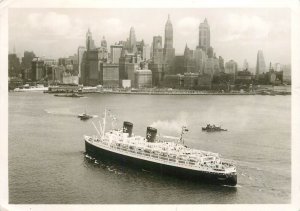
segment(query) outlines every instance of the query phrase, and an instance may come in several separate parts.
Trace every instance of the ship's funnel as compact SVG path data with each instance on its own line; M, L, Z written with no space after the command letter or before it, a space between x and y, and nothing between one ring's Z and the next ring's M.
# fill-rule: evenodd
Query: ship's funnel
M157 131L157 129L152 127L147 127L146 136L147 141L150 142L154 142L156 137Z
M129 135L130 138L132 134L133 124L130 122L124 121L123 126L123 133L128 133Z

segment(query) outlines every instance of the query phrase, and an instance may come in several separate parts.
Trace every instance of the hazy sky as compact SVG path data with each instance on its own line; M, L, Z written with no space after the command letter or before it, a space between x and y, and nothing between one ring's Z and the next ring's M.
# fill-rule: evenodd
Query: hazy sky
M11 52L14 45L16 46L17 54L21 56L25 50L33 50L37 56L44 56L48 58L53 58L66 57L75 54L79 45L85 45L85 35L89 26L97 46L104 35L109 45L121 40L125 40L129 35L129 30L132 25L135 29L137 41L142 39L150 45L154 35L160 35L164 38L164 29L168 14L170 14L174 33L174 45L177 55L182 54L186 43L190 48L195 49L198 43L198 26L206 17L210 26L211 34L211 44L217 56L222 56L226 61L233 59L242 65L245 58L251 67L255 67L257 51L262 48L267 65L271 61L290 65L291 49L290 14L290 9L267 8L269 9L241 9L237 8L231 9L226 8L221 9L113 9L33 9L9 9L9 48Z

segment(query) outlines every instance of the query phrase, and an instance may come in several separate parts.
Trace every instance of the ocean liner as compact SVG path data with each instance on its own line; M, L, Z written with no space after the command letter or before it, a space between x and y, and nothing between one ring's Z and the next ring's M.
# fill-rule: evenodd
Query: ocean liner
M139 136L133 134L133 123L124 121L122 129L111 129L106 132L106 119L108 115L112 118L112 125L115 119L110 111L105 110L102 124L99 120L99 128L92 122L97 132L98 136L84 136L85 146L86 152L88 156L119 162L123 165L129 165L144 170L157 172L161 174L175 176L189 180L193 180L205 183L213 183L234 186L237 184L237 177L236 168L233 162L225 159L221 158L219 154L187 147L184 143L183 134L188 131L186 127L182 127L182 131L180 137L174 139L175 137L166 136L160 137L157 133L157 129L152 127L147 127L146 133L146 137Z

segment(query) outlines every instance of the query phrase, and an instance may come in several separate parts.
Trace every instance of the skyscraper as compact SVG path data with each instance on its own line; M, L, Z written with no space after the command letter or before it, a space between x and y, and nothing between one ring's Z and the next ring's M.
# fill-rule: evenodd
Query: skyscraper
M153 39L153 62L157 64L163 64L163 56L162 41L162 37L160 36L154 36Z
M78 55L77 53L78 57L78 70L79 74L78 75L80 79L81 76L81 71L82 67L81 66L84 52L86 51L86 48L82 46L79 46L78 49Z
M130 33L128 43L129 52L131 53L135 53L137 52L136 41L135 31L133 27L130 28Z
M110 46L111 50L110 57L111 55L111 62L115 64L118 64L119 63L119 59L120 59L123 47L122 45L114 44L116 45L112 45Z
M202 49L206 52L207 52L207 51L210 46L210 28L208 24L206 17L203 23L200 23L199 30L199 42L198 47Z
M266 66L262 50L259 50L257 54L256 72L256 74L257 76L262 73L266 72Z
M92 34L89 28L88 31L86 34L86 48L88 51L94 49L95 47L94 40L92 38Z
M175 50L173 47L173 29L172 24L170 19L170 15L168 15L168 17L167 21L165 25L165 39L163 52L166 68L166 72L170 72L171 68L171 66L173 62L175 55Z
M154 36L153 39L153 44L152 42L153 47L152 60L150 64L149 65L149 69L152 70L152 81L154 86L160 86L160 83L163 78L163 68L164 60L162 44L162 37L160 36Z

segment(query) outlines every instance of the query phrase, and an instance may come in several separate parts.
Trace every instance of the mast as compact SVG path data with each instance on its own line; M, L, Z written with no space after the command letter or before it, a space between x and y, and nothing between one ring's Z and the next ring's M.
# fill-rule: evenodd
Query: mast
M106 122L106 112L107 112L105 107L103 122L103 134L102 132L103 136L105 134Z

